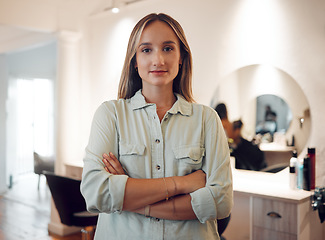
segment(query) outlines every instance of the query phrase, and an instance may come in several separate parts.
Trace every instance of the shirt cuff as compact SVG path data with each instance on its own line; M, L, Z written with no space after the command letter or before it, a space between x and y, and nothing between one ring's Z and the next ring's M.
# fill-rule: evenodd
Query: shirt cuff
M209 189L206 186L205 188L201 188L197 190L194 192L190 193L191 197L191 204L194 212L201 223L205 223L207 221L212 219L216 219L216 215L217 215L214 199L211 194Z
M128 177L127 175L111 175L109 178L109 187L111 194L112 192L111 197L112 211L115 212L121 212L123 207L124 200L125 188Z

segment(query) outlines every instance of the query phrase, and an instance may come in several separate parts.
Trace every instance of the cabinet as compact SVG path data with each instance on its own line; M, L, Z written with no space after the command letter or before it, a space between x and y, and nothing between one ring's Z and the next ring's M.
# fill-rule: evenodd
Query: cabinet
M252 212L253 217L252 220L253 239L279 239L286 240L297 239L297 228L297 209L298 205L294 203L279 201L281 200L272 200L259 197L253 197Z
M325 239L323 235L324 227L320 222L317 211L312 211L310 199L311 192L300 190L290 190L289 185L288 168L276 174L239 170L233 169L234 193L234 206L231 215L231 219L227 228L223 235L228 240L321 240Z

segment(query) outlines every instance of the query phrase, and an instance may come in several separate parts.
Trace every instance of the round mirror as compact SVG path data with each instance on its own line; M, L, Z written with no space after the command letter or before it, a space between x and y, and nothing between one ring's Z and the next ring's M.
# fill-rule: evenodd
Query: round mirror
M267 104L276 112L277 118L277 127L273 129L273 133L282 133L276 135L282 135L280 147L284 145L289 146L293 145L299 154L304 149L309 137L311 125L308 102L302 90L295 80L287 73L273 66L257 64L258 65L250 65L239 69L231 73L219 82L211 103L211 107L215 107L219 103L225 103L227 107L229 120L232 122L239 119L243 122L242 136L248 140L256 138L257 128L260 119L265 119L265 109Z

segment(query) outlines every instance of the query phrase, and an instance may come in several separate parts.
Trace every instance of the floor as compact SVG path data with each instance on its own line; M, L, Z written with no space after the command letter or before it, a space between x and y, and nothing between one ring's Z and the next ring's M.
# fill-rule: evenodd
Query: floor
M38 179L38 175L32 173L24 176L14 183L12 188L7 193L0 197L0 240L69 240L78 240L82 239L80 233L75 234L68 236L62 237L49 234L47 227L50 220L50 208L51 196L44 176L41 177L40 186L40 190L37 189Z

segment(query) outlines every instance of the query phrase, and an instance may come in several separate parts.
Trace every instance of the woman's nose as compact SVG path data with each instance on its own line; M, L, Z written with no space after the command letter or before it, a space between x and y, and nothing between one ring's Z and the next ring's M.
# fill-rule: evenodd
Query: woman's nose
M154 53L153 56L153 65L155 66L164 65L165 60L164 59L163 53L159 51L158 51Z

